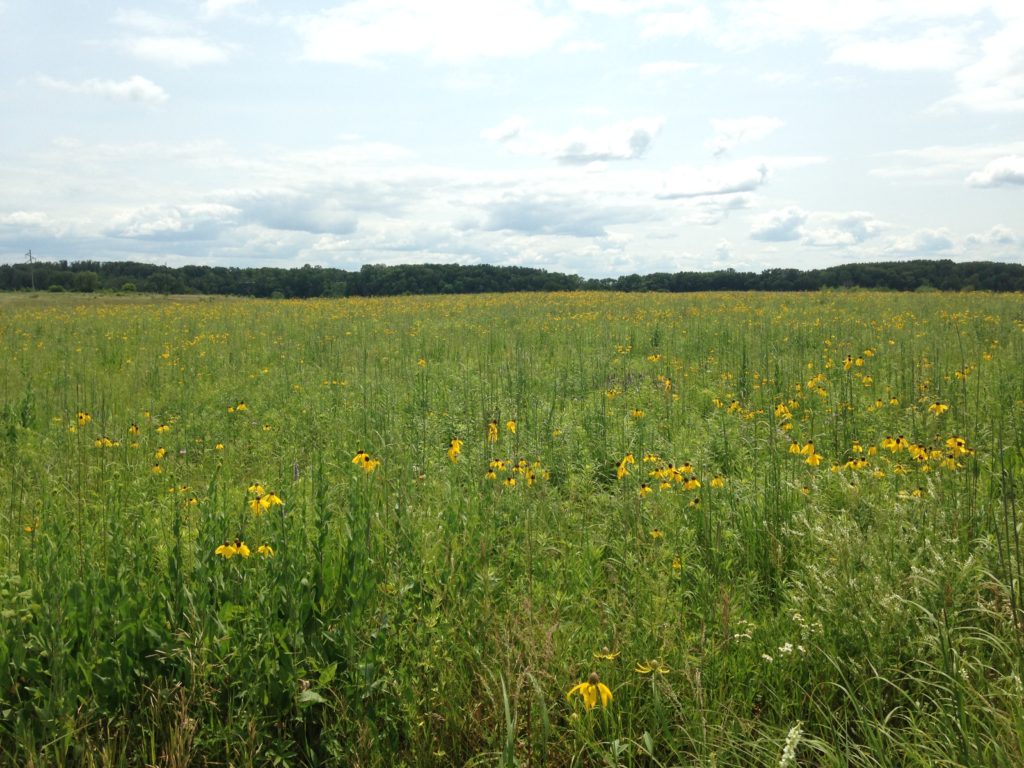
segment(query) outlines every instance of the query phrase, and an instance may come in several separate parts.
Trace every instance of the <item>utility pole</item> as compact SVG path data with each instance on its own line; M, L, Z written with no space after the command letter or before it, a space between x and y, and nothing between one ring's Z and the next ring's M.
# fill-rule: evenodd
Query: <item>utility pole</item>
M26 254L30 268L31 287L33 292L35 291L34 278L34 274L33 257L31 249Z

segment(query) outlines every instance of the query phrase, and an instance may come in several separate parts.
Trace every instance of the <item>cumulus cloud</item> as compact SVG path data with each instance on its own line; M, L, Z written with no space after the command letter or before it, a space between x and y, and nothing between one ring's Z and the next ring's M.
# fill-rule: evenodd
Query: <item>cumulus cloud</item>
M106 97L113 100L152 103L161 103L168 99L167 93L159 86L146 78L136 75L122 81L94 79L88 79L78 83L73 83L42 75L37 78L37 82L44 87L63 92Z
M665 119L658 117L615 122L601 126L586 128L578 127L559 135L529 129L528 124L521 118L512 118L482 132L482 136L492 141L505 143L510 150L519 154L547 157L565 165L584 165L595 163L638 159L646 154L663 126Z
M957 92L939 103L938 107L959 106L986 112L1024 112L1024 15L1008 22L997 31L982 41L980 56L957 71L955 77Z
M147 240L212 240L217 238L226 226L235 222L240 214L238 209L228 205L203 203L191 205L158 205L146 206L122 212L114 217L104 234L111 237Z
M252 0L205 0L202 9L203 15L208 18L216 18L225 14L237 6L252 2Z
M180 33L188 27L180 21L151 13L145 10L135 8L131 9L117 9L111 19L113 23L151 34L159 35Z
M948 230L944 228L934 229L923 228L906 235L892 238L886 245L883 251L885 255L910 256L926 256L951 252L956 248L956 244Z
M830 61L885 71L940 71L955 70L967 60L968 48L963 31L959 29L936 28L926 31L920 36L902 39L888 38L862 39L845 42L834 49Z
M689 220L693 223L705 226L712 226L718 224L729 216L731 212L750 208L753 204L754 196L746 193L732 193L692 199L688 201L693 207Z
M886 161L885 165L869 170L870 175L885 178L933 178L947 176L963 177L981 165L1007 156L1024 153L1024 141L995 144L991 143L968 145L934 145L917 149L904 149L881 153L876 156Z
M1013 230L1003 225L995 225L987 232L969 234L964 241L966 246L973 247L993 245L1002 246L1011 246L1016 244L1018 240Z
M662 12L652 12L643 14L640 19L642 36L653 38L678 36L687 36L699 33L710 33L714 26L713 16L706 6L702 4L698 4L688 9Z
M799 240L803 235L803 226L807 220L807 212L797 207L791 206L783 209L770 212L756 219L753 223L750 235L751 239L770 242L778 242Z
M977 187L991 187L1009 185L1024 185L1024 156L1018 155L1011 155L997 158L988 163L984 168L969 175L966 180L967 185Z
M763 139L784 125L784 121L777 118L762 116L753 116L737 119L712 119L713 137L705 144L717 158L739 144Z
M304 232L315 234L350 234L356 230L359 218L345 200L319 190L315 192L290 189L254 189L242 191L223 193L219 195L234 210L239 212L238 220L247 223L256 224L269 229Z
M700 66L694 62L675 60L662 60L645 63L639 67L639 72L642 76L649 77L666 76L690 71Z
M568 17L546 14L525 0L493 0L484 4L473 0L435 0L431 2L416 0L356 0L292 23L302 39L305 57L311 60L365 65L377 61L381 56L418 55L438 61L461 62L477 59L527 56L549 48L573 27Z
M769 242L780 242L797 241L806 246L841 248L857 245L880 234L885 225L870 213L861 211L843 212L808 212L796 206L789 207L769 212L753 221L750 236L754 240Z
M763 163L744 162L715 166L707 166L699 168L687 167L679 167L669 173L661 193L656 196L660 199L680 199L729 194L754 191L766 182L768 175L768 167Z
M858 211L844 213L817 213L810 216L801 241L805 245L824 247L845 247L859 244L880 234L885 225L870 213Z
M161 64L178 68L187 68L195 66L225 62L228 57L228 50L196 36L142 36L125 40L121 43L127 51L139 58Z
M518 137L526 126L526 122L522 117L514 116L493 127L481 131L481 137L487 140L500 143L505 142Z
M602 161L637 159L645 154L660 131L664 121L660 118L645 118L631 121L619 122L593 130L579 130L571 132L564 137L562 146L555 151L555 159L562 163L574 165Z
M576 196L540 193L514 193L503 197L485 206L486 218L481 229L493 231L510 231L533 235L566 235L576 237L603 237L608 234L605 227L609 225L641 221L652 218L652 212L641 208L616 205L608 205Z

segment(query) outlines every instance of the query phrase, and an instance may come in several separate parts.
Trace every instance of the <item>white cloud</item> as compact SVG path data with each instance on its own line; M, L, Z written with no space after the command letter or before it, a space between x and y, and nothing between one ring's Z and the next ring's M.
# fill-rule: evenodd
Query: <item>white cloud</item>
M870 213L859 211L836 213L825 212L811 214L802 233L801 244L810 246L842 248L859 244L880 234L885 225Z
M713 16L706 6L702 4L698 4L686 10L647 13L642 16L640 20L642 36L651 38L666 37L682 37L700 33L707 33L712 30L714 23Z
M211 240L217 238L226 225L236 220L240 212L236 207L218 204L197 204L193 205L152 205L124 211L114 217L104 234L111 237L153 240Z
M803 226L807 220L807 212L794 205L783 209L770 212L754 220L750 235L752 239L771 242L796 241L804 235Z
M159 35L179 33L187 28L185 24L180 21L157 15L141 9L118 9L110 19L113 23L151 34Z
M417 0L355 0L344 5L295 21L294 25L303 40L305 57L310 60L368 65L381 56L420 55L437 61L460 62L476 59L526 56L549 48L572 28L572 22L565 16L547 16L528 0L494 0L484 3L473 0L434 0L428 3Z
M857 245L880 234L885 225L871 214L863 211L839 212L808 212L796 206L789 207L769 212L753 220L750 235L751 239L768 242L783 242L798 241L805 246L839 248Z
M895 237L890 240L883 249L883 255L922 256L953 252L956 248L956 244L948 230L944 228L934 229L923 228L915 231L908 235Z
M944 29L931 29L917 37L905 39L884 38L862 39L843 43L833 50L830 61L886 71L942 71L953 70L965 62L968 52L967 44L962 30Z
M966 246L973 247L990 245L1009 246L1016 244L1018 240L1013 230L1003 225L995 225L988 232L982 233L973 233L968 235L964 241Z
M519 136L526 126L526 122L522 117L514 116L504 121L498 125L481 131L481 137L489 141L502 143L511 140Z
M747 161L725 165L707 166L699 168L681 167L671 170L664 183L663 190L656 196L661 199L680 199L719 195L753 191L765 183L769 173L766 164Z
M496 231L511 231L533 235L566 235L576 237L603 237L608 234L605 227L612 224L650 220L653 216L652 209L635 206L611 205L589 198L573 195L522 192L505 196L485 206L487 217L481 229Z
M216 18L223 15L237 6L252 2L252 0L204 0L202 12L204 16L208 18Z
M713 136L706 144L716 157L732 149L739 144L763 139L784 125L784 121L776 118L763 116L752 116L747 118L729 119L712 119Z
M606 50L606 44L596 40L569 40L562 45L560 49L563 53L570 54L574 54L598 52Z
M79 83L73 83L41 75L36 79L39 84L50 89L71 93L102 96L121 101L160 103L168 99L167 93L159 86L146 78L136 75L122 81L88 79Z
M640 66L639 72L642 76L649 77L663 76L677 74L693 70L699 66L697 63L677 60L663 60L646 63Z
M803 76L797 73L781 71L765 71L757 74L755 79L760 82L775 86L779 86L796 83L802 80Z
M971 173L966 180L967 185L977 187L990 187L1008 185L1024 185L1024 156L1018 155L1011 155L997 158L989 162L982 170Z
M53 227L53 223L46 212L38 211L25 211L20 210L5 214L0 214L0 227L4 228L37 230L44 229L48 230Z
M999 30L982 41L981 55L977 60L958 70L955 76L957 91L954 95L940 102L938 107L959 106L986 112L1015 112L1024 111L1024 17L1009 22Z
M1015 142L962 145L936 145L915 149L903 149L878 154L877 157L890 161L887 165L869 170L870 175L885 178L933 178L947 176L962 177L979 166L1007 155L1024 154L1024 141Z
M563 134L557 135L529 129L526 121L521 118L514 117L484 131L480 134L488 140L504 143L513 152L525 155L548 157L566 165L586 165L605 162L637 159L646 154L664 124L664 118L640 118L587 128L577 127Z
M664 122L663 118L641 118L636 120L613 123L596 129L577 129L566 134L560 141L560 146L555 150L554 157L561 163L574 165L603 161L637 159L646 153L661 129Z
M714 226L728 218L731 212L751 208L754 204L755 197L747 193L730 193L696 198L692 198L688 201L692 207L692 213L687 219L692 223L704 226Z
M174 67L183 68L226 61L228 57L227 50L195 36L143 36L137 38L124 40L123 45L132 54L139 58Z

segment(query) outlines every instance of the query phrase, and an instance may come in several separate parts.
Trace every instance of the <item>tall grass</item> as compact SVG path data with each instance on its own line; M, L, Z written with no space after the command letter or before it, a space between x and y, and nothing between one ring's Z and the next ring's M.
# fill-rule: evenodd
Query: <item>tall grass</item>
M0 760L9 765L705 765L1015 766L1024 763L1024 619L1020 497L1024 452L1024 301L1019 295L834 293L667 295L568 294L318 301L6 298L0 309L0 489ZM606 708L565 694L593 671L615 696ZM463 441L455 462L447 454L454 437Z

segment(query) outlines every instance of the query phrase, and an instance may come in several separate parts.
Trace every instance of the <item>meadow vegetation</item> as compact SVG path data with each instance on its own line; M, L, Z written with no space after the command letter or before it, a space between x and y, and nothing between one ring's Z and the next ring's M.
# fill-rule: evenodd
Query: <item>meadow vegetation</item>
M1020 540L1024 445L1024 297L1019 295L839 292L681 294L564 293L287 301L240 299L7 295L0 302L0 763L20 766L252 765L1019 766L1024 763L1024 566Z

